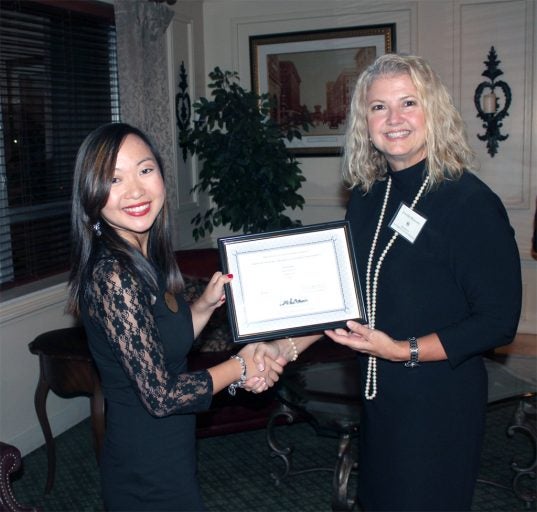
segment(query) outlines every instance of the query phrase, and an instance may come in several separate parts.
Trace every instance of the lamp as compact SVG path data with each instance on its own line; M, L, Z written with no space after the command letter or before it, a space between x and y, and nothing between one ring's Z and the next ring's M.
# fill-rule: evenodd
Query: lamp
M498 151L499 142L507 139L509 135L500 133L500 129L503 125L501 121L508 115L508 110L511 104L511 89L505 81L496 81L497 77L504 73L497 67L500 62L497 58L497 56L494 46L492 46L488 55L488 59L484 62L486 68L482 75L489 79L482 82L476 87L474 98L474 103L477 110L477 116L484 121L482 126L487 130L484 135L477 134L478 138L483 141L487 141L487 151L493 157ZM503 95L503 106L499 104L501 98L494 92L498 89Z

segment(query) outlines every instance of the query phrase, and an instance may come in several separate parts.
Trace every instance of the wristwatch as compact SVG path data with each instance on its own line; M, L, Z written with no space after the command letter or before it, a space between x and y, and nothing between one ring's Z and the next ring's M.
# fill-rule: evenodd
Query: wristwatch
M417 339L416 337L410 337L408 339L410 346L410 359L403 365L408 368L413 368L419 366L419 349Z

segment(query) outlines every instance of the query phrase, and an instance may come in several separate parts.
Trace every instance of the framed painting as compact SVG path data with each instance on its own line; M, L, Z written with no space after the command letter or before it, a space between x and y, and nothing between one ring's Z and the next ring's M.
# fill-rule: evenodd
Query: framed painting
M272 118L284 127L291 126L297 127L302 137L287 143L289 150L299 156L339 155L343 146L347 114L357 78L363 70L379 56L395 51L395 24L388 24L325 30L250 36L249 40L252 90L259 94L267 93L273 99ZM301 124L309 120L309 129L305 130Z

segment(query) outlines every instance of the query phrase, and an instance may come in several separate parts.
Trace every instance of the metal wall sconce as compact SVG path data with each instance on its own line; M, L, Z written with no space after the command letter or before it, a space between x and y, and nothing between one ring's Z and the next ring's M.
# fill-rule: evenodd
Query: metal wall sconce
M183 161L186 162L188 153L187 148L183 141L184 134L187 130L190 124L191 118L191 100L188 91L188 76L185 68L184 61L182 61L180 66L178 87L179 91L176 95L175 100L176 122L179 132L179 145L182 150Z
M487 141L487 151L493 157L498 151L499 142L507 139L509 135L500 133L500 128L503 126L502 119L508 115L508 110L511 104L511 89L505 81L496 81L497 77L504 73L498 68L499 61L494 47L492 46L488 55L488 59L484 63L487 69L481 74L490 80L482 82L476 87L474 98L474 103L477 110L477 117L481 118L484 122L482 126L487 130L484 135L477 134L478 138L483 141ZM500 99L495 92L497 88L503 93L503 106L500 105Z

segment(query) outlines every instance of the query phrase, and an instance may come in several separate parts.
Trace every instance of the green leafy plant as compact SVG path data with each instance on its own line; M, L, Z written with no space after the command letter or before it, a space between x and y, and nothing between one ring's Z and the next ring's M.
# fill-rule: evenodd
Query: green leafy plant
M297 191L305 180L295 158L287 149L284 141L302 137L295 125L281 126L272 120L269 115L272 105L267 94L258 95L239 86L237 72L223 71L216 67L209 75L212 100L201 97L193 106L197 121L181 134L180 145L200 158L201 166L198 184L192 189L207 192L212 199L212 206L203 214L199 213L192 219L194 239L199 240L219 225L228 226L234 232L255 233L301 225L300 220L293 220L283 213L287 209L303 208L304 199ZM307 130L310 121L301 117L301 126Z

